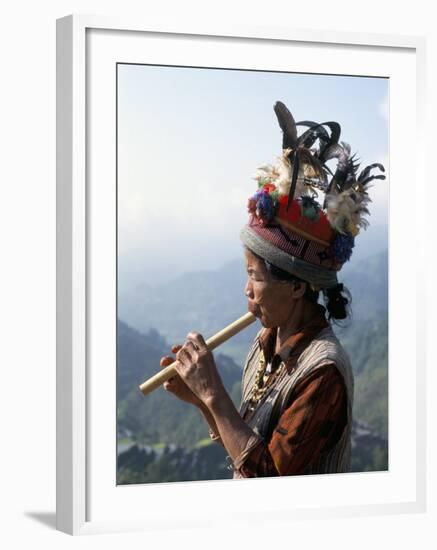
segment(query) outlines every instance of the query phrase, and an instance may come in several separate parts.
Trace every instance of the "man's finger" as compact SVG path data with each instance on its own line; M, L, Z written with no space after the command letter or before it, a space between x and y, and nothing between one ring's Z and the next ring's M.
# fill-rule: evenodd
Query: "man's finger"
M166 385L171 387L172 389L174 386L174 382L175 384L176 378L179 376L176 374L170 378L163 383L164 387L166 386Z
M182 345L174 344L171 348L172 353L177 353L182 347Z
M163 367L169 366L171 364L176 360L173 357L169 356L164 356L166 357L162 357L160 361L160 366Z
M207 349L207 346L205 341L203 337L200 333L196 332L190 332L187 336L187 340L193 343L199 351Z

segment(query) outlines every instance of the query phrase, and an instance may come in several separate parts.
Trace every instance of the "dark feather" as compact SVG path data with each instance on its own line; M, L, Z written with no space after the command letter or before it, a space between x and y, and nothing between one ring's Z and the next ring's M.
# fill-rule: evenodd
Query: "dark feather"
M341 125L336 122L333 121L323 122L322 124L329 127L331 131L331 134L330 139L331 143L338 143L341 133Z
M351 188L352 186L353 188L356 183L356 179L352 176L349 175L343 183L340 190L338 191L344 191Z
M313 121L300 121L296 123L296 126L305 126L311 128L317 127L320 126L321 130L321 132L325 135L326 139L329 139L329 135L325 128L318 123L317 123Z
M301 164L308 165L313 169L314 173L314 177L318 177L324 184L327 178L326 173L323 166L317 157L313 156L311 152L307 149L303 148L299 148L298 150L299 159Z
M283 149L291 148L294 149L297 143L297 130L296 125L294 119L292 115L285 105L281 102L277 101L274 106L274 110L276 114L279 124L283 132Z
M344 173L337 169L330 183L329 190L329 192L335 191L340 193L341 189L341 184L343 184L344 179L345 175Z
M343 154L344 150L344 149L341 144L335 143L329 146L325 152L325 154L323 160L325 162L334 158L338 158Z
M349 175L349 170L347 166L346 169L337 168L333 178L332 178L329 191L333 190L335 189L339 194L347 187L347 182ZM351 183L355 181L354 177Z
M305 147L310 148L314 143L318 139L324 142L329 142L330 137L328 133L325 128L321 125L315 122L311 121L303 121L296 123L296 126L302 125L303 126L308 126L310 130L306 130L298 139L298 143Z
M359 167L359 163L357 161L355 153L353 156L349 158L347 167L348 175L350 178L355 180L356 178L357 171Z
M299 170L299 157L298 152L299 151L295 150L293 156L293 161L292 159L293 166L293 170L291 184L288 198L287 207L287 211L294 197L297 181Z
M373 175L371 176L370 176L364 180L359 182L362 186L366 186L369 182L374 180L376 179L383 180L387 179L385 175Z
M325 163L327 159L325 157L326 152L331 145L338 143L340 137L341 131L341 126L337 123L332 121L323 123L323 124L329 127L331 131L331 136L327 142L321 142L319 151L318 156L321 162Z
M385 169L383 165L379 163L373 163L365 168L361 173L359 176L358 181L360 182L367 177L370 172L373 168L378 168L383 172L385 172Z

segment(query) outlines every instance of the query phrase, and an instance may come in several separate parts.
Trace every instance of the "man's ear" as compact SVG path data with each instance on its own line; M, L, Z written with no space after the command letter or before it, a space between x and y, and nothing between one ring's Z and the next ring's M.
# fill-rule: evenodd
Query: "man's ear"
M298 299L303 297L306 291L306 289L307 283L302 281L294 281L292 285L292 296L294 299Z

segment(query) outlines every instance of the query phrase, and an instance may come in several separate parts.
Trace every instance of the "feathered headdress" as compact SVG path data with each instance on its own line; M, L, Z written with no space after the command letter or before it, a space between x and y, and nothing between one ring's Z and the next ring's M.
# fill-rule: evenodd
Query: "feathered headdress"
M251 226L253 230L258 224L260 228L277 227L286 241L293 242L293 235L310 242L304 247L306 254L299 253L297 257L326 269L337 270L350 258L355 239L361 228L367 229L368 223L369 183L377 179L385 179L385 174L371 175L371 171L376 168L384 173L384 167L378 163L370 164L358 174L359 164L355 154L351 155L351 146L340 140L341 128L337 122L330 121L321 123L310 121L296 122L284 103L278 101L273 107L283 134L282 153L273 165L263 165L258 168L254 177L258 183L258 191L248 200L248 209L252 216ZM334 174L326 163L334 158L338 162ZM300 126L306 128L299 136L296 128ZM325 195L323 201L319 202L319 194ZM269 238L266 233L262 237Z

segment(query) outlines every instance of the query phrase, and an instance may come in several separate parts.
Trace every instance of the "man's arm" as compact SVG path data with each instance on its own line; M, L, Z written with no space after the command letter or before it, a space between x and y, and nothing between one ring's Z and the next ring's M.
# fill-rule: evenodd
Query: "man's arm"
M209 427L209 431L210 437L213 441L221 442L221 438L214 418L207 407L202 403L198 407L201 413Z
M216 426L217 432L236 469L238 469L240 462L244 461L249 451L263 441L247 424L241 417L228 393L223 388L223 392L206 401L205 405Z

